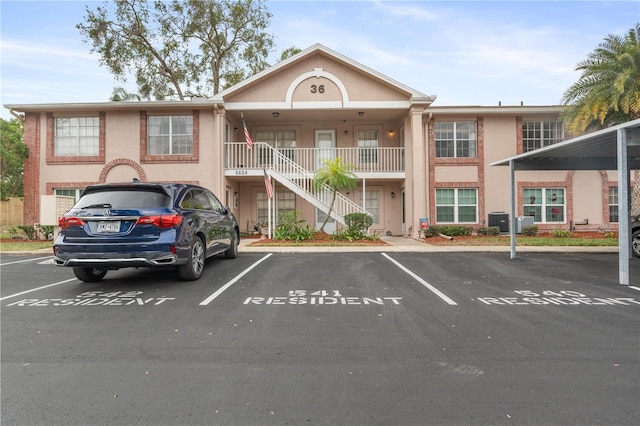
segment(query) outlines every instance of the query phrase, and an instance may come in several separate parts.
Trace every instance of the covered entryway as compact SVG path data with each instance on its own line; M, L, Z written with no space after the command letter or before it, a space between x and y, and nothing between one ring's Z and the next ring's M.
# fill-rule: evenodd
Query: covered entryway
M619 219L619 284L629 285L629 261L631 257L630 183L630 170L640 170L640 119L619 125L581 136L556 144L492 163L492 166L510 166L511 217L516 218L516 200L515 171L526 170L618 170ZM515 239L516 220L511 220L510 232L511 242L511 259L516 257Z

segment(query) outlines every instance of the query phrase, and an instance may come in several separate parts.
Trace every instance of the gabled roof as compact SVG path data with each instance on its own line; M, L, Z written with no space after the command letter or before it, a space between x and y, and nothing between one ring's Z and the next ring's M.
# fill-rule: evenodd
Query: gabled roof
M509 165L513 160L515 170L615 170L619 167L617 161L618 155L618 130L626 130L628 135L627 146L627 155L629 162L628 170L635 170L640 169L640 119L632 121L584 135L562 142L492 163L491 166L502 166Z
M252 85L269 75L319 53L331 57L337 61L341 62L347 66L369 75L385 84L411 95L412 101L418 103L430 103L437 99L435 95L426 95L384 75L353 60L320 44L315 44L295 55L270 67L227 89L213 96L211 99L221 101L227 96Z

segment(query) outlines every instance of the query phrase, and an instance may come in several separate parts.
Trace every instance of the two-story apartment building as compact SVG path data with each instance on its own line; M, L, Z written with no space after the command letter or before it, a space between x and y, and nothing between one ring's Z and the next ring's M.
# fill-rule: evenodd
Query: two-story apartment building
M496 161L564 140L564 132L559 116L562 106L436 106L436 96L425 95L321 45L316 45L210 98L195 98L185 101L169 101L7 105L15 114L24 114L25 140L31 154L25 164L25 224L40 223L41 196L53 194L79 196L85 185L102 182L129 181L134 178L144 181L187 181L205 186L217 193L236 215L243 231L268 220L268 201L265 188L265 170L273 179L274 197L271 201L276 214L297 209L311 226L319 228L328 209L328 192L315 190L310 183L314 172L323 166L323 160L339 157L351 165L359 183L355 190L339 194L331 226L341 223L346 214L364 209L374 217L373 229L383 234L418 236L425 218L432 224L463 224L479 228L488 225L493 213L510 211L508 168L488 166ZM615 171L534 171L517 174L517 215L533 217L540 229L617 229L617 187ZM245 128L254 143L250 148L246 142Z

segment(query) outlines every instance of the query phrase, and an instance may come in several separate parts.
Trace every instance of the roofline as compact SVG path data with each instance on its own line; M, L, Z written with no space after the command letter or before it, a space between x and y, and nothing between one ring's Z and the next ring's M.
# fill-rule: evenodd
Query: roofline
M20 112L61 111L90 110L112 110L133 109L138 110L142 108L178 108L187 107L212 108L216 105L221 105L221 102L208 98L193 98L189 100L155 101L137 101L125 102L121 101L97 102L69 103L47 103L25 104L8 104L2 105L7 109Z
M568 145L576 144L589 139L616 132L619 130L631 127L640 127L640 119L635 120L629 121L624 123L575 137L562 142L537 149L511 157L491 163L490 166L504 166L509 165L511 161L515 161L532 157L536 157L549 151Z
M317 43L295 55L268 68L225 90L213 96L213 99L221 101L226 96L252 84L263 77L302 59L307 56L315 52L322 52L348 64L355 68L372 75L385 82L410 94L413 102L420 103L430 103L436 100L436 95L426 95L387 76L335 51L332 50L321 44Z
M436 114L453 114L474 113L478 113L494 115L505 114L518 114L522 115L527 114L540 114L542 113L557 114L561 113L566 107L561 105L537 106L525 106L521 105L507 106L478 106L431 106L425 110L425 114L431 113Z

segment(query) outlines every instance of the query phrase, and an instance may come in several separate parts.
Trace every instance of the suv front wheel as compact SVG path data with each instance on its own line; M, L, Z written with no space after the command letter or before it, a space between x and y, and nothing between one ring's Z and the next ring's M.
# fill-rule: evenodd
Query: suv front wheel
M640 229L637 229L632 235L632 254L636 257L640 257Z

